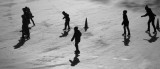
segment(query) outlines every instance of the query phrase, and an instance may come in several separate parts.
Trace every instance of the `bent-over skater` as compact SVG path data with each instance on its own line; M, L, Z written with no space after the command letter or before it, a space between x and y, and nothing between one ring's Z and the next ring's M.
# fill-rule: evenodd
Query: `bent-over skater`
M149 8L146 4L145 11L146 9L146 14L141 16L142 17L150 16L149 17L148 24L148 28L146 32L149 33L150 31L150 24L151 22L154 29L154 33L153 31L154 35L156 32L157 34L156 29L154 22L156 15L152 12L151 8Z
M70 19L69 14L68 14L64 11L61 13L64 15L63 19L65 19L65 26L63 30L66 30L67 29L67 25L69 30L70 28L70 24L69 26Z

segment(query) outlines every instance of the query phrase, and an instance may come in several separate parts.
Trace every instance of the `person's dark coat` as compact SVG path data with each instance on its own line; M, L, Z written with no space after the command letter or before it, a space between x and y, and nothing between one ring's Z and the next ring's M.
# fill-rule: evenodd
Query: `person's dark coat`
M129 21L127 15L125 14L123 14L123 20L122 25L127 26L129 25Z
M149 16L149 19L154 19L156 15L152 12L151 7L150 9L147 5L145 9L146 10L146 14L141 17L144 17Z
M81 38L81 34L82 35L80 31L79 30L75 30L75 32L71 40L72 42L75 38L75 42L80 42Z

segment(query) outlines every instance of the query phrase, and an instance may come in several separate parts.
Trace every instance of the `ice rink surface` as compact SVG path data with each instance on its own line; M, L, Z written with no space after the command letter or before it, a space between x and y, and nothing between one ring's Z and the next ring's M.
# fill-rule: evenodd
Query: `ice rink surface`
M156 36L153 33L153 28L151 24L151 35L145 33L147 27L148 17L142 18L140 16L146 13L144 8L145 4L149 4L153 11L156 15L155 24L157 24L157 20L160 14L160 10L159 5L160 1L156 0L0 0L0 69L160 69L160 35L158 31ZM22 24L22 20L21 15L23 14L22 9L26 6L30 7L31 11L34 16L33 20L35 21L36 26L30 30L31 34L31 39L25 42L19 41L21 36L21 32L20 32ZM75 43L70 41L74 33L73 28L77 25L82 33L82 37L81 41L79 45L80 51L81 51L80 56L76 57L74 53L75 49L74 44ZM123 10L128 10L128 18L130 22L130 26L131 35L130 39L126 40L122 35L123 31L123 27L121 24L123 20ZM70 16L71 20L70 23L71 27L71 31L69 32L67 37L59 37L63 31L65 21L63 19L62 11L66 11ZM85 24L85 19L88 18L88 23L89 29L85 32L83 28ZM71 66L70 60L80 61L75 63L75 66ZM21 46L18 48L14 50L14 46ZM124 45L128 42L128 46ZM31 28L32 24L29 25Z

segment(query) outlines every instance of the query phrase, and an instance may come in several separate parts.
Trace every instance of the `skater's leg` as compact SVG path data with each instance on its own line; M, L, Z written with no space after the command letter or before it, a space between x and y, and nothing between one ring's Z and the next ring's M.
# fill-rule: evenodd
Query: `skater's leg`
M25 36L25 27L26 26L22 25L22 38L26 37Z
M31 18L31 20L33 24L34 27L35 25L34 20Z
M28 26L26 30L27 34L27 39L30 39L30 35L29 28Z
M150 27L151 19L149 19L148 23L148 27L147 31L151 32L150 31Z
M65 26L63 30L66 30L67 24L65 21Z
M66 29L69 29L70 29L69 22L70 21L66 20ZM67 27L68 27L69 28L67 28Z
M27 40L30 39L30 35L29 28L27 25L25 28L26 38Z
M67 24L68 28L69 30L70 28L69 23Z
M22 29L22 37L23 39L25 34L23 30Z
M127 27L123 26L124 32L122 35L126 35L126 28Z
M76 52L79 53L80 53L79 48L78 46L79 42L75 42Z
M30 37L30 32L28 28L27 33L27 38L29 41Z
M22 38L24 38L24 31L22 29Z
M156 28L154 22L155 19L152 20L152 25L154 29L154 33L156 33Z
M68 29L70 29L70 23L69 22L71 21L68 21Z
M130 31L129 26L127 26L128 34L129 35L130 35Z

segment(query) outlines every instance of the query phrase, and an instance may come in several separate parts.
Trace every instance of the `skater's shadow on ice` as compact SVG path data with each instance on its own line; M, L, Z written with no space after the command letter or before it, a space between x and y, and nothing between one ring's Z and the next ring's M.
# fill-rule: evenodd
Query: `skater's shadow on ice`
M26 41L25 38L20 38L19 42L14 46L14 49L21 48L19 47L23 46Z
M71 66L73 66L77 65L80 61L78 57L80 56L77 54L75 54L75 56L73 60L69 60L71 64Z
M130 38L130 36L124 36L124 41L123 41L125 46L129 46Z
M160 37L157 37L157 33L153 35L152 36L149 32L148 35L152 38L148 39L143 39L146 40L150 43L157 41L157 39Z
M63 30L63 33L60 33L62 34L58 37L66 37L68 34L70 30Z

